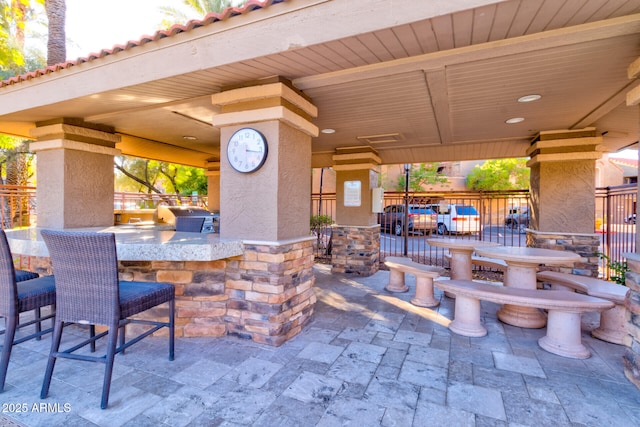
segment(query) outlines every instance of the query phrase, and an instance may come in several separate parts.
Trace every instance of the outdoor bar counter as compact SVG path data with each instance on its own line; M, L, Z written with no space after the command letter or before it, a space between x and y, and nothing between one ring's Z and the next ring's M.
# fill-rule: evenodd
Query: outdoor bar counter
M154 225L118 225L120 226L68 229L64 231L113 232L116 238L117 253L119 261L213 261L243 255L243 245L241 240L221 239L219 234L209 233L178 232L169 227ZM37 257L49 257L48 251L37 227L6 231L8 241L14 256L19 255Z
M115 233L120 276L121 280L168 282L174 285L176 292L176 336L193 337L203 336L217 337L229 334L271 345L279 345L296 335L311 318L315 302L313 266L314 262L313 236L274 242L221 239L218 233L175 232L169 225L144 225L139 223L107 227L69 229L65 231L98 231ZM8 230L6 234L18 268L30 270L42 274L54 273L49 258L49 253L37 227L18 230ZM144 312L145 317L156 318L166 317L168 312L166 306Z

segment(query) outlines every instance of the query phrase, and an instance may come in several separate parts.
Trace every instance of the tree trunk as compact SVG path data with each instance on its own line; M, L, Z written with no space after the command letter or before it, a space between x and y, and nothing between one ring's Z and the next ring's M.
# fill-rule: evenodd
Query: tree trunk
M66 6L65 0L45 0L45 7L48 20L48 32L47 55L47 65L51 65L66 62L66 36L65 32Z

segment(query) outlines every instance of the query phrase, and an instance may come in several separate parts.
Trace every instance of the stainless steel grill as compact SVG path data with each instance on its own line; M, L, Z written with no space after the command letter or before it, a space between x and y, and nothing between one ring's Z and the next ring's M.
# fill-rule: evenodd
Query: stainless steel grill
M157 221L166 223L174 226L176 231L180 231L204 233L215 233L219 232L219 214L210 212L202 208L192 207L158 206L157 211Z

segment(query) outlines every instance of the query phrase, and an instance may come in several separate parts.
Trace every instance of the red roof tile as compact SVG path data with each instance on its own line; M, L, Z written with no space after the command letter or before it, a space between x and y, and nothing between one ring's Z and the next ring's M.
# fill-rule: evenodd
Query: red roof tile
M224 21L235 16L245 14L257 9L265 8L275 4L284 2L288 0L250 0L240 7L230 7L219 13L212 12L205 15L203 19L199 20L196 19L188 21L185 25L176 24L165 30L158 30L152 35L143 35L139 41L130 40L124 45L115 45L110 49L104 49L97 53L91 53L86 57L81 57L74 61L68 61L50 66L45 68L9 78L0 82L0 88L16 84L36 78L78 65L140 46L158 40L169 37L220 21Z

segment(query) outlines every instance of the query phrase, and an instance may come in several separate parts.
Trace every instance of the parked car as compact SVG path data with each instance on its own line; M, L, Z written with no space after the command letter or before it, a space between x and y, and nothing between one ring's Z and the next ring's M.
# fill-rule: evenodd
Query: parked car
M437 216L433 210L422 205L409 204L408 226L409 232L414 232L431 233L437 229ZM385 207L383 211L379 216L379 222L382 230L388 230L394 234L399 236L404 233L405 205L401 204L393 204Z
M517 207L511 208L505 218L505 226L514 230L519 230L520 233L526 233L525 229L529 227L529 223L530 219L529 211L527 206L523 207Z
M455 233L456 234L475 233L480 232L481 228L480 217L475 207L471 205L441 203L441 204L426 205L437 213L437 232L442 235Z

